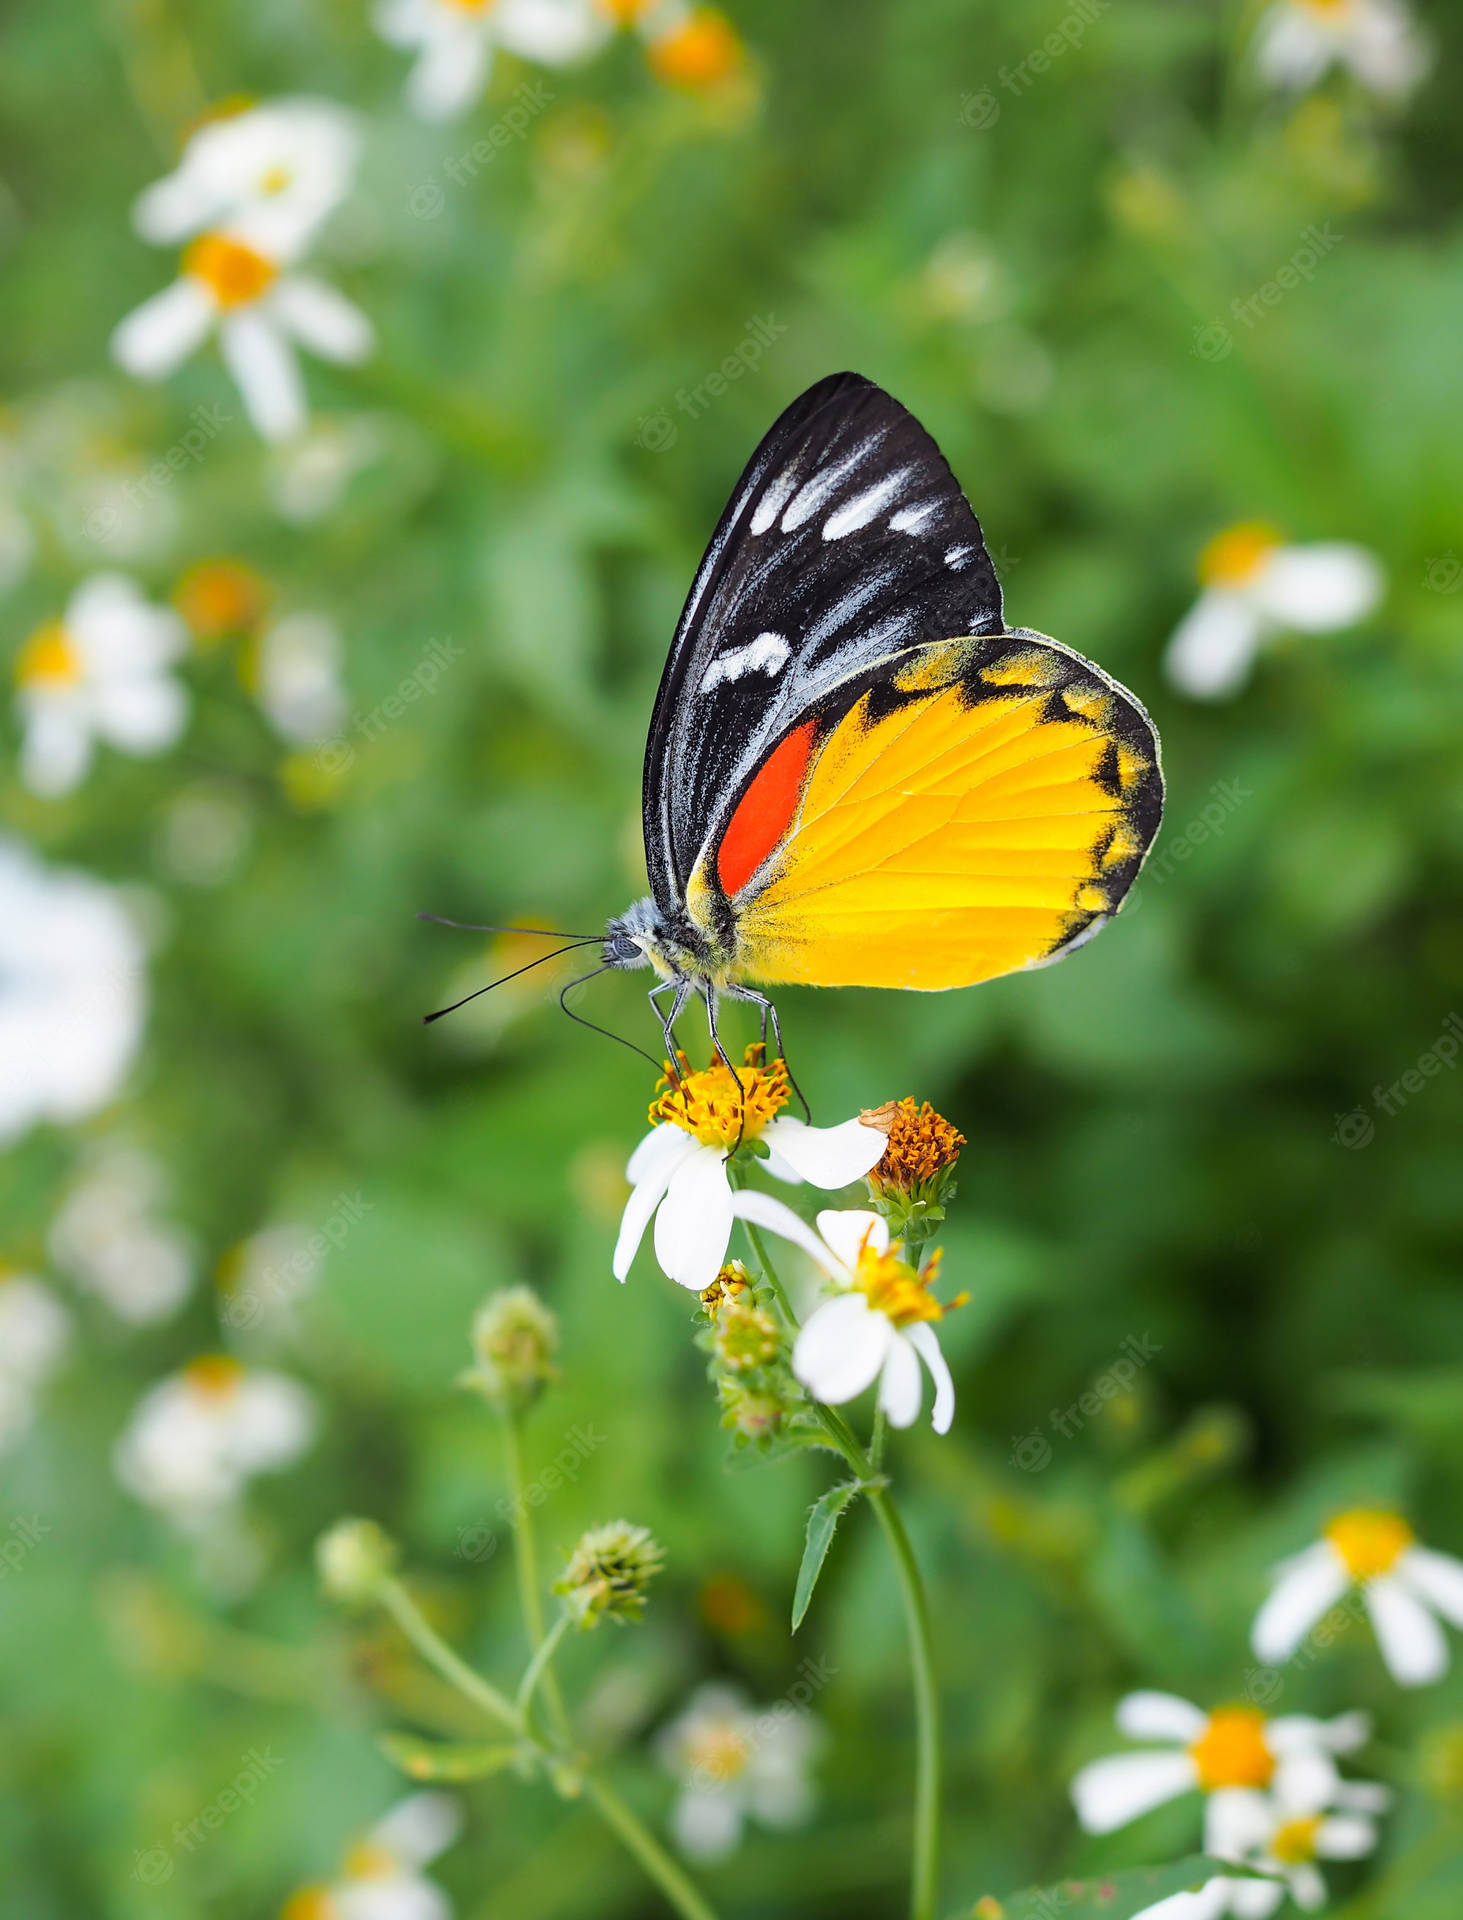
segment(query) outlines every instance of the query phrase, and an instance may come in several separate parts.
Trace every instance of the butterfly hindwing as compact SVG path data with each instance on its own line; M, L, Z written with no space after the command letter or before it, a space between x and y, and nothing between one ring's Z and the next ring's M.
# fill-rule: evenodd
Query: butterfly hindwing
M644 828L652 892L663 911L675 912L707 851L720 842L740 798L779 743L795 735L798 720L901 654L935 640L1001 631L1001 593L975 516L936 444L905 408L862 376L845 373L818 382L779 418L745 469L702 562L672 643L653 714L645 767ZM796 744L772 768L787 789L796 769ZM754 833L742 859L759 853Z

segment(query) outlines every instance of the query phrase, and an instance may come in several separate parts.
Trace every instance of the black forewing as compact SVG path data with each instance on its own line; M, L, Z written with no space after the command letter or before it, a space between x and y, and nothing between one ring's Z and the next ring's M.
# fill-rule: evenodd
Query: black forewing
M674 636L652 715L644 773L644 832L651 889L663 910L676 907L703 848L718 836L748 779L779 738L841 682L923 642L1002 629L1000 589L976 518L933 440L905 408L862 375L842 372L812 386L776 422L745 469L707 549Z

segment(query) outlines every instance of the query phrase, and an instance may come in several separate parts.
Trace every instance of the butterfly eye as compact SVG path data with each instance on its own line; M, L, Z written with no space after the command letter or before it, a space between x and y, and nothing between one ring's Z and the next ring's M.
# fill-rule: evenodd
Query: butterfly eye
M619 933L607 938L604 944L603 954L606 964L618 967L633 967L644 963L645 955L639 943L627 934Z

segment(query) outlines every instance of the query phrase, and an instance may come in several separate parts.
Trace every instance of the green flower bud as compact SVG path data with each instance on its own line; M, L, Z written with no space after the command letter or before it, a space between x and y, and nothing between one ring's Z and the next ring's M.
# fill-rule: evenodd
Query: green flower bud
M337 1522L316 1542L316 1563L322 1587L328 1597L350 1607L366 1607L376 1600L397 1566L400 1549L376 1523L366 1519L350 1518Z
M551 1361L558 1347L558 1323L531 1288L521 1285L499 1291L488 1298L474 1317L471 1336L477 1363L461 1377L461 1383L479 1392L500 1411L523 1411L535 1401L556 1372Z
M643 1614L649 1581L663 1569L664 1552L647 1529L621 1520L587 1531L580 1539L554 1591L563 1596L582 1631L595 1627L602 1618L611 1618L622 1624Z

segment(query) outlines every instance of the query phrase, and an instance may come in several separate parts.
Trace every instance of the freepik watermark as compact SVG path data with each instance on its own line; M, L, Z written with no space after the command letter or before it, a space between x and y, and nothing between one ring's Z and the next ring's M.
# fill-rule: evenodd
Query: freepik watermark
M1328 221L1319 225L1312 223L1299 236L1302 243L1252 294L1232 300L1231 315L1250 330L1284 299L1288 293L1313 280L1320 265L1342 239ZM1227 359L1234 347L1234 333L1223 320L1216 319L1195 330L1192 351L1198 357L1213 363Z
M744 323L746 332L736 348L694 386L678 388L674 401L679 411L693 420L708 410L713 401L723 397L732 382L759 369L762 358L773 341L787 332L787 326L772 315L751 317ZM651 451L668 451L679 438L679 429L668 408L663 407L641 418L635 436L637 443Z
M1245 1697L1253 1705L1264 1708L1273 1704L1283 1691L1288 1673L1304 1671L1366 1615L1364 1586L1353 1586L1316 1624L1281 1668L1269 1666L1250 1668L1245 1677Z
M1019 96L1033 84L1033 80L1048 72L1053 62L1081 45L1090 26L1110 8L1111 0L1078 0L1035 49L1013 67L1002 66L998 71L999 82L1007 91Z
M264 1780L284 1765L268 1746L262 1751L252 1747L241 1757L242 1764L231 1782L188 1822L175 1823L172 1836L175 1846L190 1854L242 1807L252 1805ZM174 1852L165 1846L136 1850L131 1876L145 1886L159 1886L172 1878L176 1863Z
M496 1504L495 1515L499 1527L514 1527L520 1523L527 1508L537 1508L562 1487L576 1484L585 1463L609 1438L592 1424L585 1426L574 1425L563 1437L564 1442L549 1463L530 1479L519 1494L502 1496ZM491 1558L497 1549L497 1528L485 1517L458 1529L457 1556L477 1564Z
M1454 1011L1446 1016L1441 1033L1391 1085L1374 1087L1372 1097L1373 1107L1388 1118L1396 1117L1412 1098L1424 1091L1430 1081L1455 1068L1463 1047L1463 1019ZM1349 1112L1336 1115L1332 1135L1333 1142L1351 1150L1364 1149L1375 1138L1376 1124L1370 1112L1359 1104Z
M774 1704L762 1710L746 1733L746 1738L728 1746L718 1759L700 1764L690 1770L688 1784L695 1788L717 1789L742 1772L752 1754L781 1731L788 1722L804 1715L812 1701L828 1686L840 1669L826 1654L803 1659L798 1668L795 1681Z
M141 477L124 481L113 490L114 500L125 504L135 515L143 513L149 505L155 504L183 471L200 463L217 435L236 417L215 402L195 406L189 415L190 425L172 446L146 469ZM121 506L108 499L89 511L82 526L87 537L101 545L109 545L125 522Z
M220 1309L222 1319L232 1327L246 1329L257 1324L271 1306L289 1306L307 1287L329 1249L338 1249L366 1213L376 1204L358 1193L336 1195L330 1213L317 1231L297 1236L286 1250L267 1260L260 1272L249 1271L245 1285L226 1295Z
M0 1581L21 1568L38 1542L52 1531L50 1524L43 1521L37 1513L30 1516L17 1516L8 1523L7 1536L0 1545Z
M1235 813L1253 794L1253 790L1237 780L1224 779L1211 785L1208 798L1180 833L1167 837L1161 852L1149 856L1142 870L1139 884L1125 903L1124 912L1138 910L1144 888L1163 884L1173 871L1175 865L1185 863L1197 848L1221 836Z
M1050 1429L1066 1440L1083 1430L1088 1420L1099 1416L1120 1396L1130 1391L1139 1372L1162 1350L1160 1344L1152 1341L1146 1330L1141 1336L1127 1335L1121 1344L1117 1358L1066 1409L1052 1408L1049 1418ZM1042 1472L1051 1462L1055 1451L1046 1430L1038 1426L1013 1439L1010 1462L1024 1472Z
M370 741L379 738L391 724L402 718L410 705L436 692L442 677L453 664L464 656L465 648L449 639L434 639L427 643L420 663L398 683L397 688L367 713L352 717L349 729L318 747L314 757L326 774L342 774L353 762L357 751L351 734Z
M541 81L521 84L515 91L513 102L485 134L458 154L444 159L441 165L448 179L456 186L464 186L484 168L492 164L504 149L526 136L529 126L556 97ZM434 174L426 176L409 191L406 203L409 211L417 218L430 220L439 217L446 205L446 193Z

